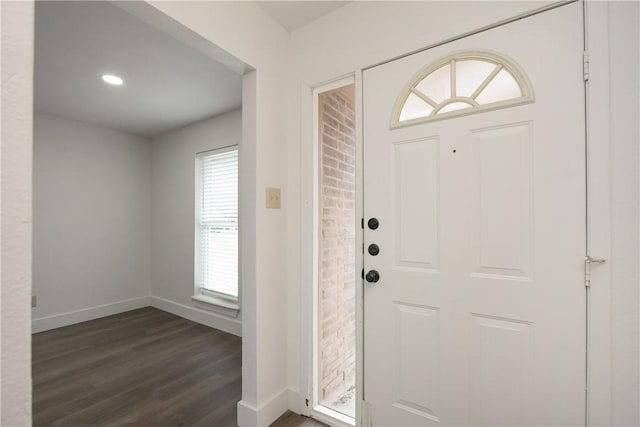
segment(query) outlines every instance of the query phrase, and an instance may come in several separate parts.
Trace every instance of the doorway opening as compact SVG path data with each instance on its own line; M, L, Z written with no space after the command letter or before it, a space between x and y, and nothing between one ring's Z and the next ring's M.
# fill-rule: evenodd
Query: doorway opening
M243 223L253 218L243 212L244 201L255 200L255 190L244 185L255 177L255 168L242 159L255 148L255 70L145 2L36 2L35 6L34 42L33 213L32 402L33 425L159 424L173 419L183 424L237 425L237 406L242 397L242 286L238 252L245 237ZM146 382L150 392L130 394L124 406L108 400ZM218 403L203 406L202 391ZM158 411L158 398L165 404Z
M356 197L355 193L356 177L355 108L355 83L342 81L316 91L317 149L318 168L317 181L317 244L316 271L317 285L315 294L316 302L314 351L316 360L314 372L314 410L352 425L355 418L356 360L356 316L355 312L356 280Z

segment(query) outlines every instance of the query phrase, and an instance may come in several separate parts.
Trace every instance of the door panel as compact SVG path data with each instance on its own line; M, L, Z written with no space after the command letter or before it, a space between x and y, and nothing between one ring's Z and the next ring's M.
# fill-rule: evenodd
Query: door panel
M393 198L396 209L395 218L396 237L394 250L395 258L394 267L399 268L437 270L439 250L439 223L438 219L439 201L439 178L438 174L439 152L438 139L424 139L417 141L400 142L393 145Z
M394 406L420 415L427 418L434 418L438 410L438 381L439 353L437 344L439 331L438 310L434 308L400 303L395 303L396 340L395 347L396 351L395 358L399 363L394 367L397 371L394 384Z
M475 341L473 345L472 375L473 391L472 418L478 425L489 426L503 425L508 426L526 425L531 416L531 391L533 387L531 352L532 348L531 335L531 323L512 319L504 319L477 314L473 314L473 336Z
M475 221L473 225L473 255L475 259L474 276L492 275L498 278L530 278L531 256L531 225L532 187L530 183L532 123L526 122L471 131L471 146L473 161L473 199L474 203L473 214Z
M582 75L582 25L581 4L568 5L364 71L364 221L376 216L381 226L374 230L365 227L365 247L375 243L381 248L378 255L365 254L365 270L378 270L381 279L376 283L365 283L364 392L374 425L403 426L434 425L580 425L584 423L585 349L585 293L583 271L585 240L584 101ZM458 52L491 52L521 66L531 84L533 102L401 127L389 126L400 96L420 70ZM469 94L482 78L476 76L476 81L438 84L443 93L466 90Z

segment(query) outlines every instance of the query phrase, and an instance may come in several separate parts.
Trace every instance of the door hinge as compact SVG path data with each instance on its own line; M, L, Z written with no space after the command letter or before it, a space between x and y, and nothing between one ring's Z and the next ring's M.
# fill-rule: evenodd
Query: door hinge
M594 258L590 256L585 256L584 260L585 276L585 285L586 287L590 287L591 283L591 272L592 264L602 264L606 263L606 259L602 258Z
M583 78L585 82L590 80L589 79L590 75L589 74L589 64L590 66L589 54L586 50L583 53Z

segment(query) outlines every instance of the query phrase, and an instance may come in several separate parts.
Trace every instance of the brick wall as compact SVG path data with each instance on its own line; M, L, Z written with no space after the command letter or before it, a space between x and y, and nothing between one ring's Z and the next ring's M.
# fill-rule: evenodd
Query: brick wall
M333 398L332 394L344 391L355 383L355 138L353 86L319 94L320 187L319 214L319 354L319 398L321 402L326 398Z

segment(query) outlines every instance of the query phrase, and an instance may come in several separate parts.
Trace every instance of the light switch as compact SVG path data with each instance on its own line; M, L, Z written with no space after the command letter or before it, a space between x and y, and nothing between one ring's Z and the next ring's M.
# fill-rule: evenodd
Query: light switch
M275 209L280 209L281 205L281 196L280 189L278 188L266 187L266 208Z

